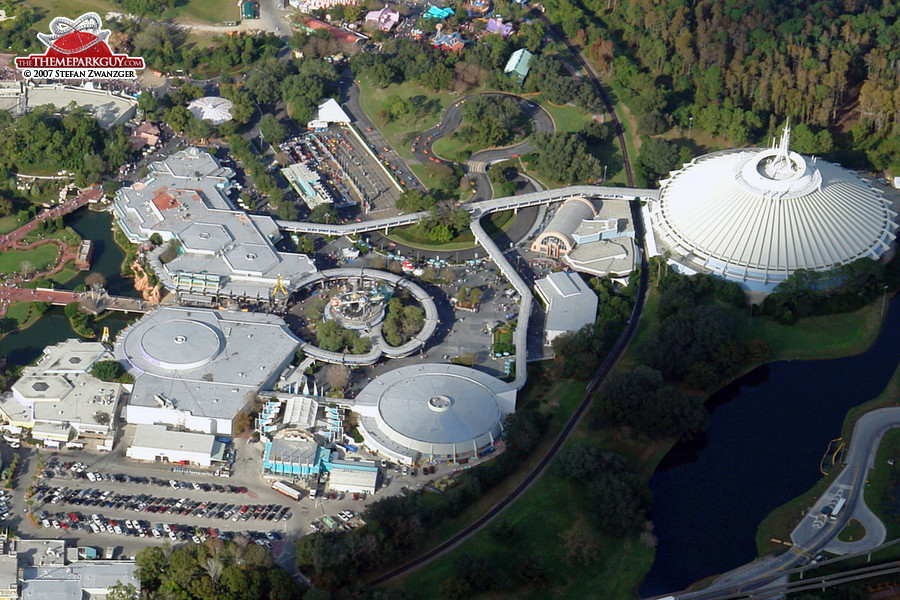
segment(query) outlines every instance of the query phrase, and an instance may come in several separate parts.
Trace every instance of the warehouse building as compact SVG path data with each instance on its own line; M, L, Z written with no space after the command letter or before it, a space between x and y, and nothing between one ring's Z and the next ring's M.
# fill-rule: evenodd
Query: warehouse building
M726 150L698 157L662 181L659 200L651 203L649 214L660 253L669 250L673 267L684 273L709 273L737 283L748 291L769 292L797 270L827 270L864 258L877 260L889 249L896 236L896 214L881 192L841 166L790 151L790 128L786 125L779 143L768 148Z
M92 366L99 361L114 360L114 356L104 343L70 339L46 348L35 366L26 367L21 378L13 385L10 393L0 395L0 413L9 424L31 430L32 437L49 447L58 448L70 443L81 444L89 441L109 451L114 436L116 411L122 392L122 384L102 381L91 375Z
M164 307L155 310L121 332L116 341L115 356L136 379L124 414L128 423L141 425L164 424L197 432L230 435L234 433L233 421L262 390L274 390L283 370L292 362L299 342L280 317L268 314L179 307Z
M126 452L127 457L137 460L186 464L210 467L213 462L220 462L224 461L225 445L216 440L216 436L208 434L171 431L161 425L137 425L134 437Z
M383 374L371 382L359 393L351 409L359 414L359 429L369 449L399 463L410 465L422 460L435 462L464 461L491 452L503 434L505 417L515 410L516 390L508 384L480 371L459 365L427 363L402 367Z
M263 458L263 477L288 477L297 480L319 475L323 468L323 464L329 457L330 452L312 440L279 438L266 443Z
M372 461L333 460L326 464L329 473L328 486L330 490L339 492L354 493L374 494L378 488L380 474L377 465Z
M596 318L598 303L597 295L577 273L560 272L553 272L545 278L535 281L535 288L545 307L546 314L545 323L545 344L550 344L557 336L570 332L576 332L584 326L594 322Z

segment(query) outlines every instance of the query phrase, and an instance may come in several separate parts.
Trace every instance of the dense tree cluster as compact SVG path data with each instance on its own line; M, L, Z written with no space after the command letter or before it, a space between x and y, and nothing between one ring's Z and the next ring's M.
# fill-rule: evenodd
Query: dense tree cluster
M658 317L661 324L639 345L639 353L646 364L661 372L666 381L675 382L684 381L694 389L705 390L738 373L745 364L760 362L767 357L768 350L764 343L755 341L744 344L737 340L732 315L720 305L727 304L737 307L746 306L743 292L737 284L706 275L686 276L671 272L662 277L660 266Z
M591 378L605 355L609 352L628 320L636 295L639 275L634 273L627 288L619 288L607 278L592 278L590 282L598 296L598 313L595 322L585 326L577 332L570 332L557 336L552 343L555 356L552 371L556 377L565 378L587 379Z
M259 191L267 194L272 205L278 207L283 199L283 193L277 184L275 177L266 171L266 166L255 152L250 142L240 135L231 135L229 139L231 153L242 163L247 172L251 174L254 183Z
M450 67L455 61L455 57L446 56L432 46L421 44L411 39L401 38L385 42L383 53L358 53L351 60L351 66L356 76L369 79L378 86L385 87L392 83L400 83L408 81L415 81L424 86L435 90L448 89L454 75Z
M531 63L528 76L525 82L525 90L531 92L540 92L551 102L555 104L573 103L590 112L599 111L602 107L602 102L592 85L587 80L576 84L573 76L558 57L544 54L536 56Z
M563 183L592 183L602 176L602 167L598 159L591 153L583 135L579 133L561 132L546 133L541 132L534 134L533 145L537 152L536 167L541 175L555 181Z
M701 397L689 395L674 387L664 386L663 373L641 364L630 372L612 374L605 383L597 399L591 421L593 426L598 428L609 425L628 425L652 439L671 437L692 436L705 430L708 422L708 415Z
M9 16L16 17L0 23L0 48L8 48L9 52L18 54L30 49L35 50L43 46L36 36L32 26L41 19L41 14L37 7L28 7L21 3L15 4L7 3L3 6Z
M488 490L508 475L531 451L537 443L546 425L546 418L535 410L522 409L506 417L506 450L490 461L457 475L457 484L439 496L419 490L406 496L389 496L369 505L363 515L366 526L347 532L314 533L303 537L295 542L297 567L314 582L316 586L328 589L336 589L359 579L360 574L380 568L398 560L421 545L429 528L458 515Z
M114 0L116 4L128 13L139 16L154 17L160 17L166 11L174 7L174 0Z
M759 139L788 117L816 128L836 125L856 100L864 123L852 132L851 145L864 148L869 163L879 169L900 161L898 94L900 74L892 64L898 36L896 26L900 8L895 1L826 0L742 3L716 0L658 2L654 0L590 1L550 0L546 4L549 17L586 50L602 71L610 71L617 90L637 116L640 133L653 134L674 125L686 128L694 116L693 126L742 144Z
M435 242L448 242L468 228L470 217L468 211L454 206L450 196L440 189L424 194L415 189L410 189L403 192L396 201L395 205L401 212L408 213L430 211L430 217L422 220L409 228L417 234Z
M519 102L509 96L483 95L471 99L462 105L463 125L453 135L478 148L483 148L506 145L529 134L532 122L519 106Z
M371 339L362 337L355 331L341 327L336 321L329 320L318 325L316 329L317 341L317 346L327 351L340 352L349 352L355 354L363 354L367 352L371 349Z
M692 153L690 149L684 146L679 146L673 142L658 138L645 138L642 142L636 166L636 177L646 182L653 182L667 177L669 172L678 168L684 163L690 161L692 157Z
M401 298L396 297L389 299L386 315L382 327L382 333L386 342L392 346L400 346L421 330L424 323L424 310L419 306L412 304L405 304Z
M888 279L885 266L866 257L827 271L797 270L774 290L762 303L762 312L785 324L792 324L796 319L808 316L852 311L860 308L882 294ZM897 268L894 263L890 268Z
M554 466L560 475L579 484L591 499L592 515L602 529L612 536L624 536L638 533L643 529L650 506L651 494L643 480L620 455L589 444L571 444L564 447L554 462Z
M184 39L163 24L133 21L125 19L119 21L110 21L104 24L114 32L118 44L113 44L117 51L131 52L144 58L149 67L164 71L180 68L188 70L195 76L218 75L244 65L250 65L266 57L274 57L284 44L277 35L268 34L216 37L211 46L200 47Z
M289 574L275 563L270 550L241 538L238 543L215 538L204 544L186 544L175 549L148 547L135 556L136 574L141 583L143 597L152 600L161 600L167 598L178 598L182 600L294 600L299 597L302 590Z
M133 152L129 137L121 126L105 132L99 125L97 121L82 108L73 105L65 108L64 114L59 115L53 106L41 106L15 119L6 111L0 111L0 164L6 169L26 172L67 170L76 173L76 184L83 185L100 181L102 175L116 170L130 158Z

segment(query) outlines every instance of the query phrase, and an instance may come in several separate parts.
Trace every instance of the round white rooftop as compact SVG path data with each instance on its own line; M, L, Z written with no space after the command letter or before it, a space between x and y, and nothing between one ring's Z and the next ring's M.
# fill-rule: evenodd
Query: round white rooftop
M224 348L225 342L219 331L206 323L190 319L174 319L159 323L145 331L140 339L140 349L144 358L153 364L166 369L177 370L192 370L210 363Z
M231 120L232 116L230 111L234 105L229 99L215 96L209 96L197 99L189 103L188 109L196 118L210 121L213 125L218 125Z
M823 160L815 160L787 150L787 131L780 148L722 151L698 157L663 182L658 204L650 211L654 231L676 256L692 268L704 272L712 272L741 283L746 288L768 291L798 269L825 270L865 257L877 259L888 249L896 231L895 215L880 192L846 169Z
M510 390L508 384L477 370L456 365L424 365L407 366L385 373L367 385L356 399L357 404L376 404L375 421L381 433L395 443L423 453L444 455L479 449L496 441L501 436L504 413L499 395Z

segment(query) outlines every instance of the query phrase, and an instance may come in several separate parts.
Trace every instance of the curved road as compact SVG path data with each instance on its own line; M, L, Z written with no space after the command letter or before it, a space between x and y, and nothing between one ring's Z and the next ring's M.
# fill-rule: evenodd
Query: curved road
M860 553L875 549L884 542L885 528L865 503L864 492L868 472L873 466L882 437L889 430L900 426L900 407L890 407L875 410L865 414L855 424L844 468L828 489L815 503L791 535L794 546L779 556L763 558L722 575L706 588L699 591L675 592L669 595L681 600L712 600L728 597L736 593L762 589L784 575L793 568L806 564L820 551L827 550L839 553ZM858 542L846 543L837 541L837 535L851 519L860 520L866 527L867 535ZM823 517L821 511L824 506L833 506L837 498L846 498L845 508L836 520L832 521Z
M636 237L641 248L641 269L638 295L629 321L613 348L598 368L581 401L550 448L540 461L513 490L472 523L450 538L412 560L370 580L370 586L387 582L428 563L453 549L487 525L507 507L518 499L546 470L564 443L580 422L589 405L593 394L605 379L628 345L635 332L643 310L649 285L649 266L645 248L645 232L639 202L630 202ZM617 119L611 102L597 79L595 74L578 51L566 38L561 37L586 68L590 80L601 95L616 129L629 187L634 187L633 173L629 163L623 129Z

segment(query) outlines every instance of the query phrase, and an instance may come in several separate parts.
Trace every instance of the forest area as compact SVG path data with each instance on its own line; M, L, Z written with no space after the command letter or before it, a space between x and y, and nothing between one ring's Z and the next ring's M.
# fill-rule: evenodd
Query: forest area
M735 0L547 0L547 13L588 56L636 117L640 135L657 135L674 127L699 129L713 135L721 135L736 145L765 144L786 118L799 125L797 150L831 157L849 167L900 171L900 33L900 4L885 0L799 0L742 2Z

